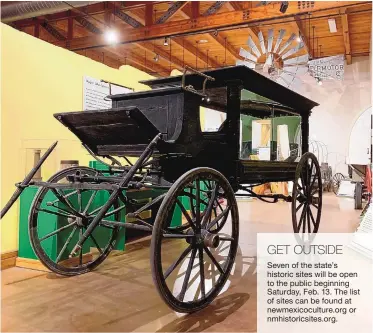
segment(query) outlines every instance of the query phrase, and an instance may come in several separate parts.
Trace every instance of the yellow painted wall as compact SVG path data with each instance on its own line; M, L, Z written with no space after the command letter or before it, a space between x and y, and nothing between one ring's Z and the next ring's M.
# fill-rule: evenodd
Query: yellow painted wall
M139 80L150 79L151 76L130 66L123 66L117 70L74 53L47 43L5 25L1 23L1 181L1 206L2 208L15 189L14 184L22 180L33 163L33 148L47 149L55 140L59 140L59 144L42 169L43 181L58 170L62 159L78 159L81 165L86 165L91 158L72 133L54 118L53 114L58 112L82 110L83 96L83 76L87 75L98 79L102 79L139 90L148 88L138 83ZM1 222L1 252L16 250L18 246L18 215L19 207L17 202Z

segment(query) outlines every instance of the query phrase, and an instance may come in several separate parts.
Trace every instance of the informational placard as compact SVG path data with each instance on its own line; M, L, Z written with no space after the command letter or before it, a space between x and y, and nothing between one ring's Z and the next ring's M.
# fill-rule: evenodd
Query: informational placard
M324 80L327 79L343 80L344 72L344 55L336 55L338 56L333 56L321 58L309 61L308 64L309 71L313 77Z
M367 244L372 243L372 233L338 234L329 233L314 234L314 238L304 241L301 234L268 234L258 234L257 248L258 260L257 270L258 276L257 283L258 302L257 311L258 315L257 328L257 333L312 333L316 332L345 333L357 332L362 333L371 333L373 329L372 315L373 311L372 284L372 254L367 251L356 251L356 244Z
M87 76L83 76L83 110L91 110L108 109L112 107L112 101L106 97L109 95L124 94L132 91L131 89L114 84L110 83L94 78Z

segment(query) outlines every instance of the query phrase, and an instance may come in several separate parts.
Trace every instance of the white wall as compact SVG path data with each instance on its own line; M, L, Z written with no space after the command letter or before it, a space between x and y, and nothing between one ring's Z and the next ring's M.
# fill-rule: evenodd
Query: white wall
M353 64L345 66L344 80L342 82L334 81L324 81L320 87L313 78L308 75L301 76L303 83L293 90L321 104L314 109L310 118L310 140L321 141L327 146L328 154L328 162L332 167L334 172L341 172L347 175L347 166L345 162L348 154L350 134L353 126L358 117L367 109L371 106L371 62L369 57L362 57L358 58L353 58Z

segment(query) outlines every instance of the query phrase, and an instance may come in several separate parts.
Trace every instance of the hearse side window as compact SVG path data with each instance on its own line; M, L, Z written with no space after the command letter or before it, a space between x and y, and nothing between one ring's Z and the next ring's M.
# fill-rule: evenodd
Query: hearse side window
M200 107L200 127L202 132L219 132L221 129L225 120L226 120L226 113L215 110L213 108L209 108L201 106Z
M277 111L267 111L272 109L273 102L258 95L252 93L243 89L241 96L241 108L240 159L259 160L285 161L294 160L299 156L299 149L301 140L300 135L300 116L289 113ZM253 110L243 101L252 101L260 104L262 106ZM268 104L268 110L265 109Z

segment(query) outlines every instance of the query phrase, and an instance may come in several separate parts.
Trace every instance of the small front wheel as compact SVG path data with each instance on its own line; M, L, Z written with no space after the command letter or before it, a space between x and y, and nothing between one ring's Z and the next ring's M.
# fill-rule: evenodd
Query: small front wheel
M30 210L29 219L29 233L31 244L36 255L43 264L50 270L58 274L70 276L86 273L98 266L109 254L114 247L117 239L119 227L110 227L101 222L85 242L77 257L69 258L70 253L110 195L111 191L98 189L94 190L84 190L74 189L75 176L96 176L100 175L98 171L85 167L73 167L60 171L50 178L48 182L54 184L53 188L41 187L36 194ZM115 202L110 208L104 219L120 221L120 212L113 209L118 208L118 202Z
M160 207L154 225L151 244L151 263L153 278L156 287L160 295L169 307L178 312L194 312L200 310L209 304L217 297L227 281L234 263L238 245L239 227L239 220L238 209L233 190L224 176L216 170L208 168L197 168L191 170L180 177L169 190Z

